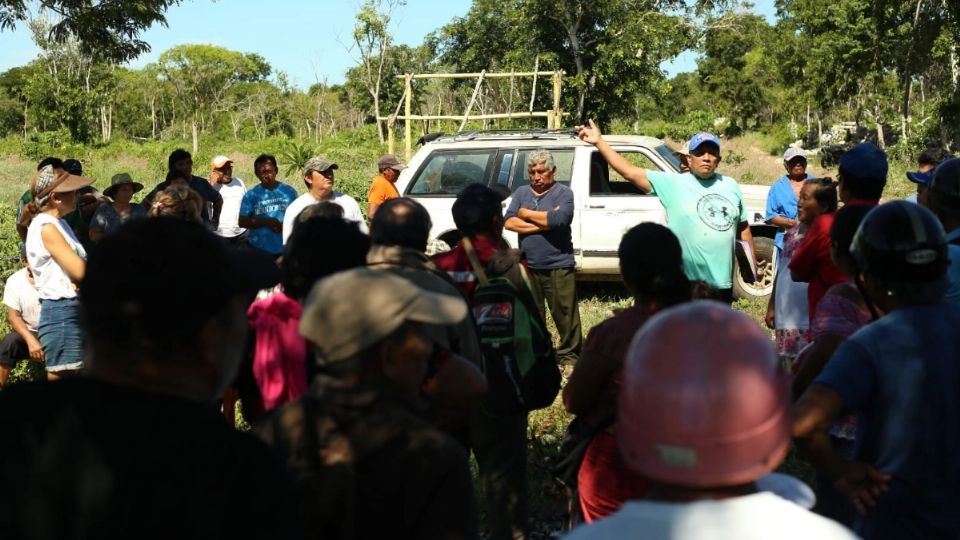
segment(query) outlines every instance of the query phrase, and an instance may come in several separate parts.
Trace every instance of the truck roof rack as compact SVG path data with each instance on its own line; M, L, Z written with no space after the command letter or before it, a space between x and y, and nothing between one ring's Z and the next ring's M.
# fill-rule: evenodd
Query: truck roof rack
M574 128L554 129L547 129L525 128L523 129L504 129L467 131L449 135L440 136L436 140L454 141L475 140L518 139L543 139L558 140L578 137Z

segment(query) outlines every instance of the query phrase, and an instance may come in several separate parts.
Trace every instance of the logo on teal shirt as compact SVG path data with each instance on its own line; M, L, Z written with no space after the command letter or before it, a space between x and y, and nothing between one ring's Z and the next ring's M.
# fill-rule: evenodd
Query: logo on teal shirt
M712 193L708 193L699 199L697 206L698 215L703 223L714 230L721 231L726 231L731 229L736 223L739 216L736 206L728 199L718 194Z

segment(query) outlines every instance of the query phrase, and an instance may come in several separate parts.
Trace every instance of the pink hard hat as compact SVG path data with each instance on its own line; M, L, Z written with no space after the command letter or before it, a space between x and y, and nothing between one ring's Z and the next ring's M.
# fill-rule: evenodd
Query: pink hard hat
M666 483L696 487L713 487L733 485L754 481L777 466L783 459L789 444L789 398L787 377L780 368L770 339L757 323L745 315L717 302L697 301L665 310L648 321L634 338L626 357L619 400L618 439L622 455L633 470L650 479Z

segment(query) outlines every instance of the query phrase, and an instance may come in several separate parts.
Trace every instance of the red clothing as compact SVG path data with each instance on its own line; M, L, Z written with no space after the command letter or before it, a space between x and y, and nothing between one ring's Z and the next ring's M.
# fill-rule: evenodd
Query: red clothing
M847 281L847 277L834 265L830 254L831 246L830 231L836 214L831 212L819 216L813 221L793 255L789 267L795 281L810 282L807 291L809 321L814 319L817 304L831 286Z
M647 492L647 481L627 467L620 454L611 429L596 435L588 447L579 471L577 482L581 506L585 520L592 522L616 512L627 500L640 498ZM635 306L620 311L591 330L584 346L580 362L590 362L592 358L603 357L622 365L633 336L653 313ZM617 369L597 400L595 407L585 417L588 423L599 425L616 409L622 378L621 370Z
M462 243L458 243L451 251L436 254L431 258L437 267L446 272L471 302L477 283L477 277L474 272ZM472 244L482 265L486 265L500 249L500 245L496 241L484 237L471 237Z
M247 313L249 322L256 338L253 354L253 372L263 400L264 408L269 411L285 403L296 400L307 391L307 370L306 363L308 351L306 340L299 334L299 326L302 310L301 304L278 290L266 298L254 301L249 308Z

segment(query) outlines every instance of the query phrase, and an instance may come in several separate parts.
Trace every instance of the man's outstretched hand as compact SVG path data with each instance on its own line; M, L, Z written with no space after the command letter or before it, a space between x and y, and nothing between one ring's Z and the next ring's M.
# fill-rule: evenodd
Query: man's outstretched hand
M588 119L588 125L577 125L575 128L578 137L585 142L596 145L601 139L601 131L595 124L592 119Z
M851 499L857 511L862 515L866 515L871 508L875 506L880 495L888 489L891 476L883 474L871 465L859 462L849 462L842 474L835 482L836 488Z

